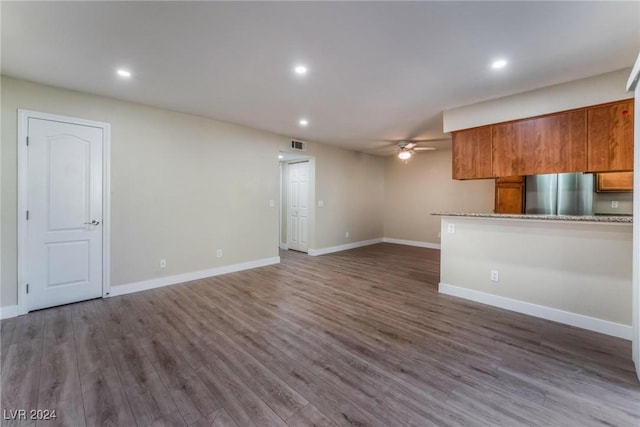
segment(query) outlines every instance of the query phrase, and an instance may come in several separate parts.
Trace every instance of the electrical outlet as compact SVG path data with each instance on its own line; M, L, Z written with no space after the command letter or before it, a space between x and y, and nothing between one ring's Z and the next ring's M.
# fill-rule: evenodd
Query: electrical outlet
M350 236L349 232L347 231L345 234L345 238L349 238Z
M447 225L447 229L448 233L455 233L455 224L451 223Z
M499 280L499 272L496 270L491 270L491 274L490 277L491 281L496 282L500 281Z
M216 254L217 258L221 258L223 256L222 251L222 249L217 249Z
M160 266L160 268L166 268L166 259L161 259L159 264Z
M611 201L611 208L618 208L619 206L619 202L617 201Z
M321 208L324 207L324 201L322 200L318 200L317 205L317 206Z
M271 208L275 207L275 201L271 199L270 201L269 199L269 203L268 203Z

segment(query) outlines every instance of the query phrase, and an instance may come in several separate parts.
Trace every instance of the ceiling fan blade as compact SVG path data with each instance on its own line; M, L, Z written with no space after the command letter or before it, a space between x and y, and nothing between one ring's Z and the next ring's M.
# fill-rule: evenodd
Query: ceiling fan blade
M412 149L415 151L432 151L436 150L436 147L416 147Z

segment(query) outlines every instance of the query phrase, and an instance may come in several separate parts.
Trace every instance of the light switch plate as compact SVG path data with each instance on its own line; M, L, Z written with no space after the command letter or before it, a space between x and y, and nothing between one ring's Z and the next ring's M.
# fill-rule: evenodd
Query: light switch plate
M449 225L448 223L447 229L448 233L455 233L455 224L450 223Z

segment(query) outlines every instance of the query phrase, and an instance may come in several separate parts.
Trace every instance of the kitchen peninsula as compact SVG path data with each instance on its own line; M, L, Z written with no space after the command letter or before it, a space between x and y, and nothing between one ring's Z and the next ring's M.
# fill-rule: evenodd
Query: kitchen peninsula
M441 217L441 272L439 292L627 339L631 339L632 257L632 216L507 215L486 213L438 213Z

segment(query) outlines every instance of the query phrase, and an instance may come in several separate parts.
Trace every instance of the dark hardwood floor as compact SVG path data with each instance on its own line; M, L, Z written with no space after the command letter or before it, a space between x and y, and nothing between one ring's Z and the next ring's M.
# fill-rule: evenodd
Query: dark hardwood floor
M37 312L1 322L2 401L3 418L16 409L57 410L55 421L3 421L3 425L132 426L404 426L499 426L640 426L640 386L633 371L630 342L438 294L439 251L388 244L382 244L319 257L284 251L281 264L109 299L90 301Z

